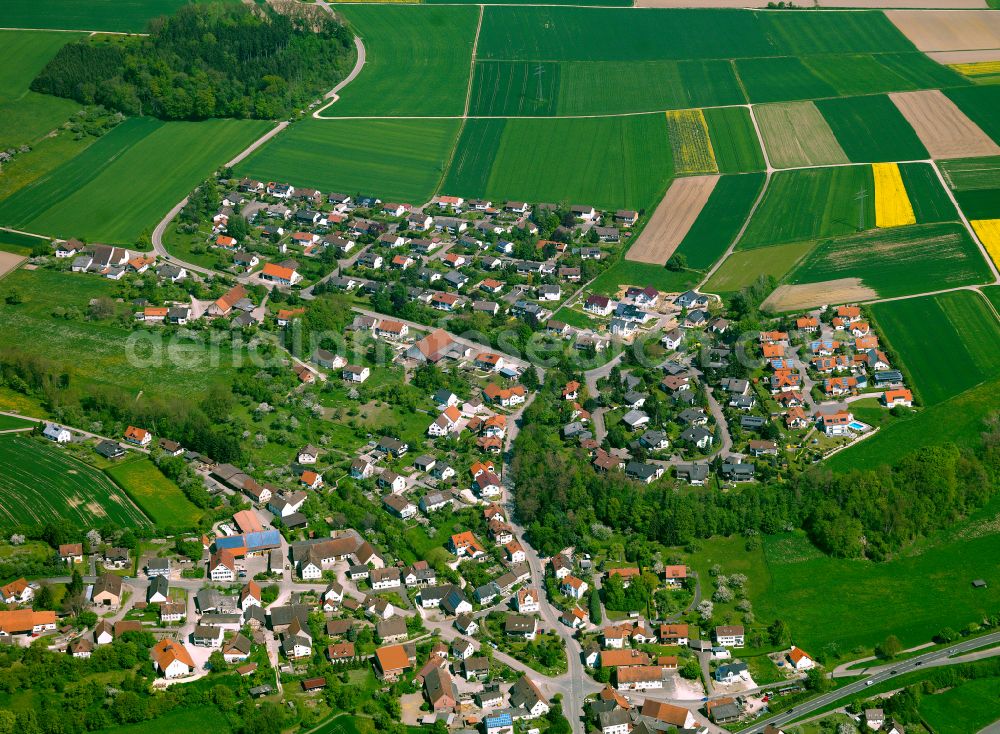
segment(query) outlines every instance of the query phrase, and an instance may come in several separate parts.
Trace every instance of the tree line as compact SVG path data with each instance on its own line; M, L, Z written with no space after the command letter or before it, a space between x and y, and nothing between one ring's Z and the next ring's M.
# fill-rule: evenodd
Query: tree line
M84 104L97 104L131 115L149 115L169 120L194 120L218 117L271 119L286 116L332 87L351 63L352 34L330 14L316 8L301 8L294 14L280 14L270 6L235 3L191 4L183 6L173 15L150 20L148 36L101 37L69 43L61 49L32 82L31 90L77 100Z

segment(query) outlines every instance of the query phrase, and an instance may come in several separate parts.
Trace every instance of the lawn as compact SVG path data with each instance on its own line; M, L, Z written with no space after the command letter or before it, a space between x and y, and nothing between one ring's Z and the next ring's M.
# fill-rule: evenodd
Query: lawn
M36 424L33 422L10 416L4 415L0 415L0 431L5 431L14 429L33 428Z
M765 195L739 245L742 249L849 234L874 227L874 188L870 166L847 166L841 167L778 172L772 177Z
M471 173L485 166L489 151L471 135L462 135L461 144L473 146L471 150L459 148L454 155L460 166L454 178L450 174L444 188L450 193L469 197L484 196L497 200L516 199L586 204L606 209L624 208L645 209L659 200L666 188L672 174L672 163L665 116L660 112L649 115L613 118L544 120L512 119L504 123L484 187L475 189L456 188L456 182L471 182L477 177ZM460 164L468 160L475 161L473 165ZM494 130L489 137L495 139Z
M931 726L935 734L962 734L979 731L1000 718L1000 678L984 678L964 682L941 693L930 695L924 694L920 702L919 711L924 720Z
M107 474L120 485L133 500L151 517L158 527L178 529L195 527L202 514L201 510L189 501L177 485L165 476L149 458L140 458L118 464L106 470Z
M0 435L0 465L5 469L0 475L0 524L11 526L24 523L40 525L51 519L63 518L80 527L88 527L110 521L122 527L148 526L149 521L131 500L99 471L69 455L66 451L44 441L16 434Z
M39 269L32 271L20 269L0 281L0 321L3 325L4 342L0 350L45 357L65 369L79 389L93 389L97 387L120 388L136 394L141 390L144 395L169 398L181 394L193 396L205 393L211 384L229 382L234 372L232 351L225 340L216 348L199 341L174 338L160 340L161 331L128 330L111 321L92 321L85 317L90 299L115 295L116 283L100 277ZM77 310L80 315L69 318L52 316L55 305ZM24 301L17 305L5 304L5 295L15 288ZM155 379L150 379L147 364L157 369ZM118 312L131 313L130 307L121 305ZM146 350L146 345L153 345L155 353ZM54 294L58 294L58 303L54 302Z
M844 278L860 278L864 285L873 289L883 298L907 295L952 287L989 282L990 272L977 247L964 227L955 222L874 230L841 237L822 240L795 268L785 279L790 284L817 283Z
M1000 500L995 500L968 520L918 543L896 559L881 563L830 558L813 547L802 533L764 538L764 553L768 586L749 585L756 615L762 619L782 618L789 626L796 644L816 654L832 642L838 646L840 655L849 655L855 647L870 649L889 634L897 635L905 648L928 641L945 626L957 629L992 612L1000 601L1000 569L994 561L1000 549L1000 536L991 530L1000 517ZM971 580L980 577L988 580L988 589L972 589ZM858 593L862 589L880 589L878 594Z
M732 253L715 273L705 286L707 291L715 293L735 292L753 283L762 275L773 277L780 281L795 265L799 261L812 250L814 243L805 243L792 243Z
M163 122L149 118L133 118L121 124L78 155L25 187L0 204L0 224L52 236L77 237L131 245L142 233L151 231L160 218L202 180L268 129L272 124L265 121L216 120L198 122Z
M143 32L150 18L173 13L190 0L88 0L84 2L77 0L5 0L0 11L0 25L7 27L46 28L132 32Z
M818 100L815 105L822 114L846 155L853 162L884 162L928 159L929 155L912 128L886 94Z
M337 9L365 43L366 62L359 76L342 91L341 98L324 112L325 116L412 115L461 115L464 109L473 45L479 13L476 7L437 7L398 4L394 5L340 5Z
M688 565L697 572L702 584L703 597L709 598L712 590L710 569L717 564L720 568L723 575L741 573L747 576L746 590L751 598L756 594L764 593L769 587L771 582L763 557L763 550L759 547L753 550L747 550L745 539L737 535L726 537L716 536L706 540L698 540L697 545L701 547L697 552L687 558ZM715 603L716 616L722 617L725 613L735 611L737 600L727 603Z
M37 140L62 124L81 106L77 102L29 91L30 82L63 45L83 36L69 33L18 31L0 31L0 47L4 48L6 62L0 75L0 150L24 144L34 144Z
M996 376L1000 371L1000 325L982 296L969 290L878 304L872 307L873 316L884 341L912 379L914 388L926 405L936 405ZM935 348L929 349L928 344L932 339Z
M100 730L100 734L158 734L165 731L211 731L216 734L228 734L231 730L226 716L215 705L189 705L177 708L157 718L135 724L118 725L106 730Z
M624 259L609 268L591 283L590 290L595 293L613 295L623 285L634 285L651 286L661 291L670 292L682 292L693 286L698 281L698 273L690 270L677 272L669 270L662 266L630 261Z
M734 241L763 185L764 174L747 174L721 177L701 212L675 253L686 256L688 267L696 269L708 269Z
M718 168L721 173L734 173L764 171L765 164L759 141L747 108L743 107L709 108L703 111L707 122Z

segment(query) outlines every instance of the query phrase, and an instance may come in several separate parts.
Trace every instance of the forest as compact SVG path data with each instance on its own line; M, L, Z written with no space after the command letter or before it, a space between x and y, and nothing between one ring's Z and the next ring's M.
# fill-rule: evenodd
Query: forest
M981 443L974 452L946 444L908 454L894 465L836 475L819 465L725 493L710 491L677 492L668 480L648 486L628 479L622 472L596 473L583 449L565 447L559 437L558 395L547 390L526 411L515 450L516 509L533 545L546 555L568 546L586 547L596 527L628 535L633 553L640 553L644 542L683 547L698 539L737 533L777 533L793 527L805 528L814 545L833 556L885 560L914 540L946 526L986 503L996 492L1000 473L1000 423L995 418L984 426Z
M293 110L311 102L333 87L353 62L352 34L331 14L317 8L301 7L293 14L279 13L269 6L236 3L185 4L175 15L152 19L146 36L97 36L65 45L30 84L33 91L69 98L84 104L100 104L129 115L148 115L169 120L196 120L217 117L272 119L290 115Z

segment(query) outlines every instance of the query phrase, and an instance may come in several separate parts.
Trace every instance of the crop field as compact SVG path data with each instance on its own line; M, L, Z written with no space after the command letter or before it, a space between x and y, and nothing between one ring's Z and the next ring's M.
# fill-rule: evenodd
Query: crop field
M988 726L1000 716L1000 678L987 678L967 681L940 693L925 695L920 699L919 710L921 716L933 729L936 734L963 734L967 732L977 732Z
M936 63L923 54L915 53L876 53L869 55L808 56L804 60L810 70L835 89L838 95L848 96L944 87L967 86L969 81L949 68Z
M772 178L765 195L739 245L742 249L842 235L869 229L874 225L873 177L869 166L847 166L777 172Z
M0 465L5 469L0 475L0 523L7 526L28 523L42 524L51 519L63 518L80 527L89 527L109 520L123 527L149 526L149 521L130 499L98 470L82 462L55 446L42 441L15 434L0 435Z
M82 37L76 34L48 32L0 31L0 47L4 48L6 62L0 74L0 150L24 144L34 144L37 140L62 124L81 106L77 102L29 91L30 82L63 45Z
M1000 218L1000 157L986 157L941 162L940 167L943 175L966 216L971 219L989 219Z
M760 145L748 109L744 107L730 107L726 108L713 108L702 110L708 126L718 168L720 173L735 173L764 171L765 164Z
M160 528L190 528L195 527L203 512L189 501L177 485L165 476L149 458L139 458L114 465L106 470L107 474L118 483Z
M898 165L894 163L877 163L872 165L875 189L876 226L880 228L898 227L917 223L915 215L900 173Z
M754 113L758 121L771 164L776 168L790 168L850 162L824 118L812 101L762 105L754 107Z
M5 0L0 7L0 26L23 28L51 28L75 30L92 30L130 32L141 32L145 30L148 20L159 15L171 14L191 0L88 0L84 3L77 0Z
M667 129L672 151L675 173L679 175L717 173L718 170L706 120L701 110L679 110L666 112Z
M1000 18L986 10L973 10L961 12L942 10L917 11L911 10L890 10L884 15L909 38L918 49L926 52L1000 48Z
M458 134L460 120L307 120L295 124L249 156L236 169L238 175L247 175L266 180L282 180L327 191L361 192L415 204L429 200L434 193Z
M984 299L975 292L959 291L940 295L876 304L872 308L872 312L887 346L911 376L917 393L926 405L936 405L997 376L1000 371L1000 325ZM926 347L933 339L934 349Z
M658 201L672 176L672 162L664 114L613 118L575 119L509 119L499 128L491 121L469 121L454 156L455 162L442 189L463 196L485 196L495 199L513 198L537 201L584 203L603 208L629 207L643 209ZM481 138L471 130L483 129L488 133ZM482 188L462 188L473 183Z
M995 60L991 61L982 61L963 63L949 64L950 68L968 78L977 84L995 84L1000 82L1000 61Z
M593 61L579 60L557 61L480 60L476 65L469 114L490 116L497 115L577 115L656 111L744 103L744 98L730 63L725 60L699 60Z
M1000 155L1000 146L988 137L984 130L948 97L938 90L926 90L891 94L891 99L913 128L928 151L936 159L944 159L996 155Z
M742 175L721 176L716 184L708 200L676 250L676 254L683 254L687 260L688 267L696 269L708 269L734 241L763 185L764 174L746 174Z
M590 288L593 292L613 296L622 285L642 284L651 286L661 291L680 293L692 287L698 281L698 274L692 271L671 271L662 266L626 260L623 259L608 269L592 282Z
M903 163L898 166L910 203L913 208L916 219L919 224L949 221L957 221L958 217L955 207L941 183L935 171L929 163Z
M141 390L146 397L172 398L179 394L195 397L206 393L211 385L231 382L235 372L232 348L225 338L217 347L205 343L205 334L197 339L160 338L160 331L149 332L120 327L112 321L94 321L86 318L90 299L116 296L117 284L104 278L42 269L29 271L22 268L0 280L0 320L4 337L0 350L53 360L70 374L79 389L120 388L136 396ZM58 294L58 305L70 312L68 317L53 316L53 294ZM24 302L16 305L6 303L5 298L12 288L19 292ZM156 369L156 380L149 379L149 370L136 368L136 358ZM122 317L131 313L131 308L124 304L117 310Z
M704 175L678 178L673 181L645 227L625 255L627 260L659 265L665 264L686 236L711 195L720 177L716 175Z
M769 276L780 280L806 255L811 251L814 244L808 243L794 243L734 252L713 275L706 285L706 290L715 293L732 293L755 282L761 276Z
M327 117L352 116L376 116L459 115L463 113L478 15L477 7L442 7L397 4L379 5L338 6L337 11L343 15L365 43L366 63L358 77L342 90L341 98L322 113Z
M86 238L111 243L132 244L143 231L147 231L198 183L268 129L272 124L265 121L215 120L199 122L163 122L149 118L132 118L121 124L71 160L17 192L0 204L0 223L19 229L53 236Z
M738 74L746 90L750 101L756 103L780 102L837 96L836 90L811 70L802 59L793 56L774 58L754 58L740 59L735 62Z
M971 223L977 235L989 254L994 264L1000 266L1000 219L991 219L987 220L972 220Z
M819 100L815 104L825 119L844 152L853 163L920 160L930 158L928 153L912 128L889 98L883 94L872 96L850 97Z
M918 543L903 556L884 562L832 558L813 547L802 534L768 536L764 541L764 556L770 584L749 586L754 606L761 618L779 617L788 623L797 644L808 650L823 650L826 645L835 643L840 654L845 655L858 645L870 650L890 634L897 635L905 647L927 642L944 627L960 628L981 618L1000 601L1000 570L993 560L1000 551L1000 537L992 529L1000 513L1000 505L995 501L965 521ZM972 588L971 579L984 578L989 582L986 590ZM858 595L857 589L866 587L883 589L879 595ZM877 435L859 445L879 439Z
M989 269L964 227L954 222L870 231L821 241L818 245L787 277L787 282L793 285L824 282L846 278L857 278L881 297L886 298L990 281Z

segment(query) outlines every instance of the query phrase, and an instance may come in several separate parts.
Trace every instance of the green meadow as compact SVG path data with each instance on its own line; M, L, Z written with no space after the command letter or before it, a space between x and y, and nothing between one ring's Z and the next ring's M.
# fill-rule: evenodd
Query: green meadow
M149 458L137 458L114 465L104 471L150 516L158 527L182 529L195 527L203 512L188 500L179 487L164 475Z

